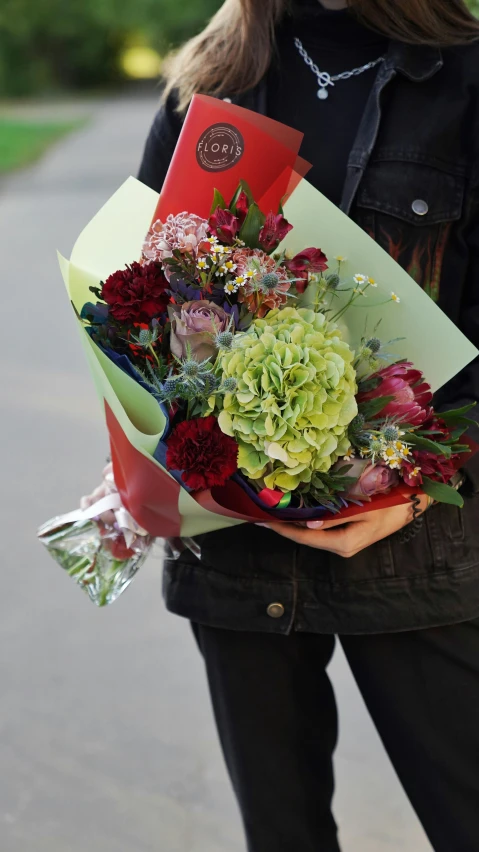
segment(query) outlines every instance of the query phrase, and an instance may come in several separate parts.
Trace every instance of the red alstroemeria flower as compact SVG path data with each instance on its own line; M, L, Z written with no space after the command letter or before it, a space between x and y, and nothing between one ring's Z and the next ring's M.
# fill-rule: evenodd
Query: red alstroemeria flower
M236 204L236 215L238 219L241 227L246 217L249 209L249 201L247 196L245 192L242 190L238 197Z
M232 245L240 229L240 223L238 218L228 210L225 210L218 206L215 211L210 217L209 222L209 227L212 235L218 238L224 245Z
M458 455L452 455L449 459L441 454L436 455L432 452L424 450L413 451L411 460L404 461L401 468L401 473L406 484L413 487L422 485L424 476L447 484L456 471L458 466L454 463L459 459Z
M177 425L168 439L166 461L168 469L181 471L184 483L195 491L223 485L237 471L238 446L235 440L222 432L215 417L211 415L207 417L184 421Z
M298 293L304 292L308 278L309 273L323 272L328 268L327 257L321 249L311 247L304 250L296 255L291 259L284 262L284 265L293 273L294 277L303 280L295 282Z
M274 251L293 227L280 213L276 215L271 211L267 216L264 224L259 234L258 242L260 246L264 251L269 252Z

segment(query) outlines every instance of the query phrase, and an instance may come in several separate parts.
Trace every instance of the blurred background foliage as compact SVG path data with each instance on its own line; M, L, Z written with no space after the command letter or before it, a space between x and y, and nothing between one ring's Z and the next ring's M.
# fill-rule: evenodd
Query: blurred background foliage
M62 90L89 89L117 84L129 77L154 78L158 76L161 56L169 49L197 32L220 5L221 0L0 0L0 97L47 94ZM469 0L471 6L479 15L479 0Z
M129 76L157 77L160 56L199 30L219 6L222 0L0 0L0 96L18 96L72 89L83 89L112 85Z

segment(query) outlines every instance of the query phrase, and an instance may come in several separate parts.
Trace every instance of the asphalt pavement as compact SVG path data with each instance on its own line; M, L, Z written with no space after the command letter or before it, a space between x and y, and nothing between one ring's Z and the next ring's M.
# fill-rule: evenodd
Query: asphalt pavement
M56 248L68 256L76 235L112 192L137 169L146 132L155 111L155 98L143 96L55 106L55 115L90 114L90 124L53 147L40 163L3 181L0 190L1 359L2 459L0 614L0 851L10 852L245 852L240 822L215 735L203 669L187 623L165 612L161 596L161 556L150 559L127 592L113 606L99 611L36 543L35 528L47 518L76 507L79 497L96 484L108 450L105 430L56 261ZM340 707L341 737L337 757L337 790L335 806L344 852L427 852L430 847L384 753L342 655L338 651L330 668Z

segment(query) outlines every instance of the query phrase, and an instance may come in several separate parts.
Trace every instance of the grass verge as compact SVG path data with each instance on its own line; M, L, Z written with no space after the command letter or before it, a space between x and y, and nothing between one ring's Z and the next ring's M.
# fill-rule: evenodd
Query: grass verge
M41 156L50 145L68 133L84 125L84 120L80 119L60 122L56 121L35 121L5 118L0 117L0 175L29 164Z

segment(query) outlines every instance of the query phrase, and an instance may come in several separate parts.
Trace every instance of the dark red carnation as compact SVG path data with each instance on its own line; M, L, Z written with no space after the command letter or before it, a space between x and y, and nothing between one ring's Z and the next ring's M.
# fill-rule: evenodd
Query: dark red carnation
M293 227L281 214L276 215L271 211L267 216L258 238L259 246L266 252L274 251Z
M116 320L123 323L149 323L151 319L160 315L166 311L169 300L169 296L166 290L169 285L158 263L150 262L142 265L134 261L123 270L118 270L107 278L102 287L101 297L109 306L109 313Z
M311 247L304 250L293 257L292 259L285 261L284 265L292 272L295 278L304 279L296 282L296 288L299 293L304 292L309 273L313 273L325 271L328 267L327 258L323 251L319 249Z
M211 415L205 418L199 418L182 422L173 431L167 442L168 446L166 460L168 469L181 471L184 483L195 491L223 485L234 474L237 469L238 446L235 440L222 432L215 417Z
M424 475L436 481L447 483L452 477L458 468L457 465L458 455L452 455L449 459L441 454L436 455L432 452L425 450L413 451L411 460L403 462L401 470L405 483L413 487L422 484ZM412 475L415 470L417 471L416 475Z
M218 238L224 245L232 245L240 229L240 223L237 217L228 210L225 210L218 206L209 219L209 227L212 235Z

